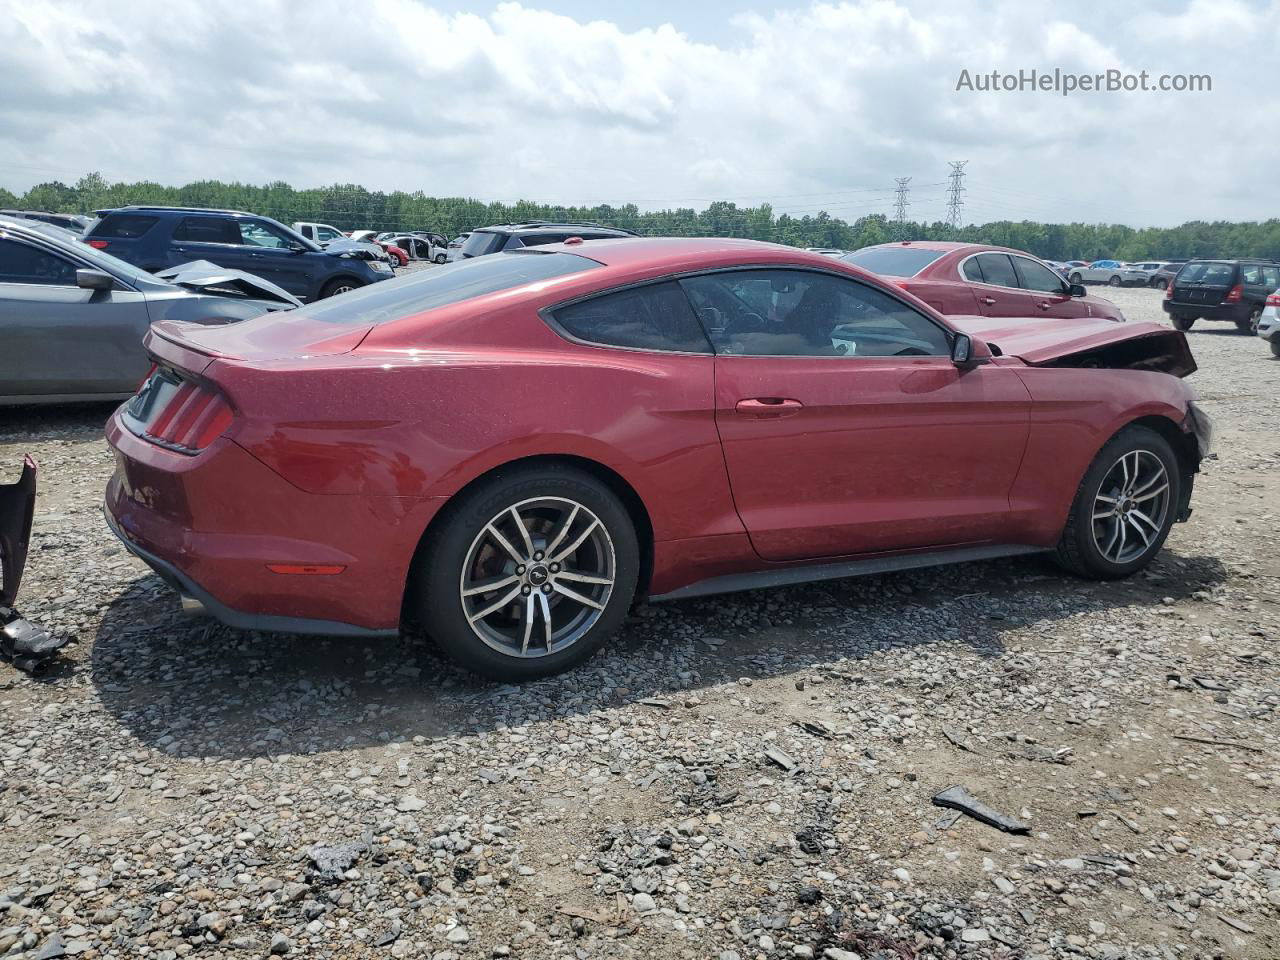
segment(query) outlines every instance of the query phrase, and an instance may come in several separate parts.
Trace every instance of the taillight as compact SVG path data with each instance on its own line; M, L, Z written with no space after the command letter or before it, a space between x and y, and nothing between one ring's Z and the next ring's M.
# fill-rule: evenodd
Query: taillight
M160 445L186 453L195 453L203 450L226 431L233 419L232 410L220 393L208 387L186 380L179 387L163 410L146 428L143 434L145 438Z
M88 245L96 249L103 250L109 246L109 241L97 239L91 239L86 241Z
M1172 281L1170 281L1165 290L1164 299L1169 300L1173 299L1174 293L1174 286Z
M1265 302L1266 306L1280 308L1280 292L1269 294Z
M1241 301L1243 292L1242 284L1235 284L1227 294L1223 302L1226 303L1237 303Z

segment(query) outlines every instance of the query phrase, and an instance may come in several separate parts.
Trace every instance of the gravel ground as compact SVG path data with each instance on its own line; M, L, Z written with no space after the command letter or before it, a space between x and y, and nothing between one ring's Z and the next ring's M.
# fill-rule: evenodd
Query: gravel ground
M0 957L156 957L571 957L575 958L1280 957L1280 606L1280 419L1275 402L1278 366L1261 342L1219 324L1189 334L1202 369L1192 379L1217 421L1219 459L1209 462L1197 485L1194 513L1149 571L1125 583L1095 584L1068 578L1035 557L642 607L607 652L570 675L517 688L483 683L457 671L416 638L374 643L245 634L179 616L173 594L114 542L98 512L111 461L100 432L107 408L0 412L0 473L11 479L24 450L41 459L43 484L22 607L27 616L75 639L55 671L36 681L0 663ZM1013 836L929 805L931 796L954 783L1030 827ZM1161 319L1158 291L1114 291L1130 319Z

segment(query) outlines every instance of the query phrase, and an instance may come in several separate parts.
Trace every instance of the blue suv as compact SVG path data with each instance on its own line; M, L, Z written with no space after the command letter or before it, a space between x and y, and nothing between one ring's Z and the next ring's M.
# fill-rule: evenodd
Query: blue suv
M237 211L158 206L128 206L96 212L100 218L86 233L83 241L152 273L195 260L206 260L220 266L242 270L272 282L305 301L324 298L391 277L394 271L385 261L365 259L357 254L331 253L271 218Z

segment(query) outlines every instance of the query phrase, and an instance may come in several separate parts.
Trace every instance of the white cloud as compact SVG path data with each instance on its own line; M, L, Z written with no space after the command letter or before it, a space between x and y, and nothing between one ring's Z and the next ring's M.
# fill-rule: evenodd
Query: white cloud
M965 0L942 7L890 0L805 5L728 19L716 42L691 40L676 21L628 31L605 19L583 21L520 3L503 3L479 13L442 13L414 0L341 0L174 3L160 0L12 5L0 22L0 183L12 189L97 169L109 178L177 183L206 178L313 185L336 182L493 199L700 205L700 197L772 202L797 215L823 208L843 218L890 210L893 177L913 176L912 215L940 219L947 159L969 159L968 214L975 219L1017 218L1171 223L1190 218L1254 219L1275 215L1280 189L1263 161L1280 95L1250 51L1275 47L1240 40L1280 39L1280 6L1203 0L1138 16L1087 0L1046 17L1043 5ZM1114 69L1213 74L1211 94L1084 94L956 92L959 73L1056 68L1084 73Z

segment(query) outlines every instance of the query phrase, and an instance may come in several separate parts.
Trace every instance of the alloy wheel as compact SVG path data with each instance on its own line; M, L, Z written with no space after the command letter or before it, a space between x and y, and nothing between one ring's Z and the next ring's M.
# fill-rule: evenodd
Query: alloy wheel
M584 505L568 498L542 497L516 503L491 518L474 538L463 563L458 592L466 620L477 637L489 647L505 655L522 658L540 657L563 651L586 635L600 618L608 605L616 576L615 546L603 522Z
M1128 452L1121 456L1106 473L1095 497L1092 516L1094 541L1101 555L1114 564L1128 564L1145 554L1160 537L1170 506L1170 479L1164 463L1155 453L1141 449Z

